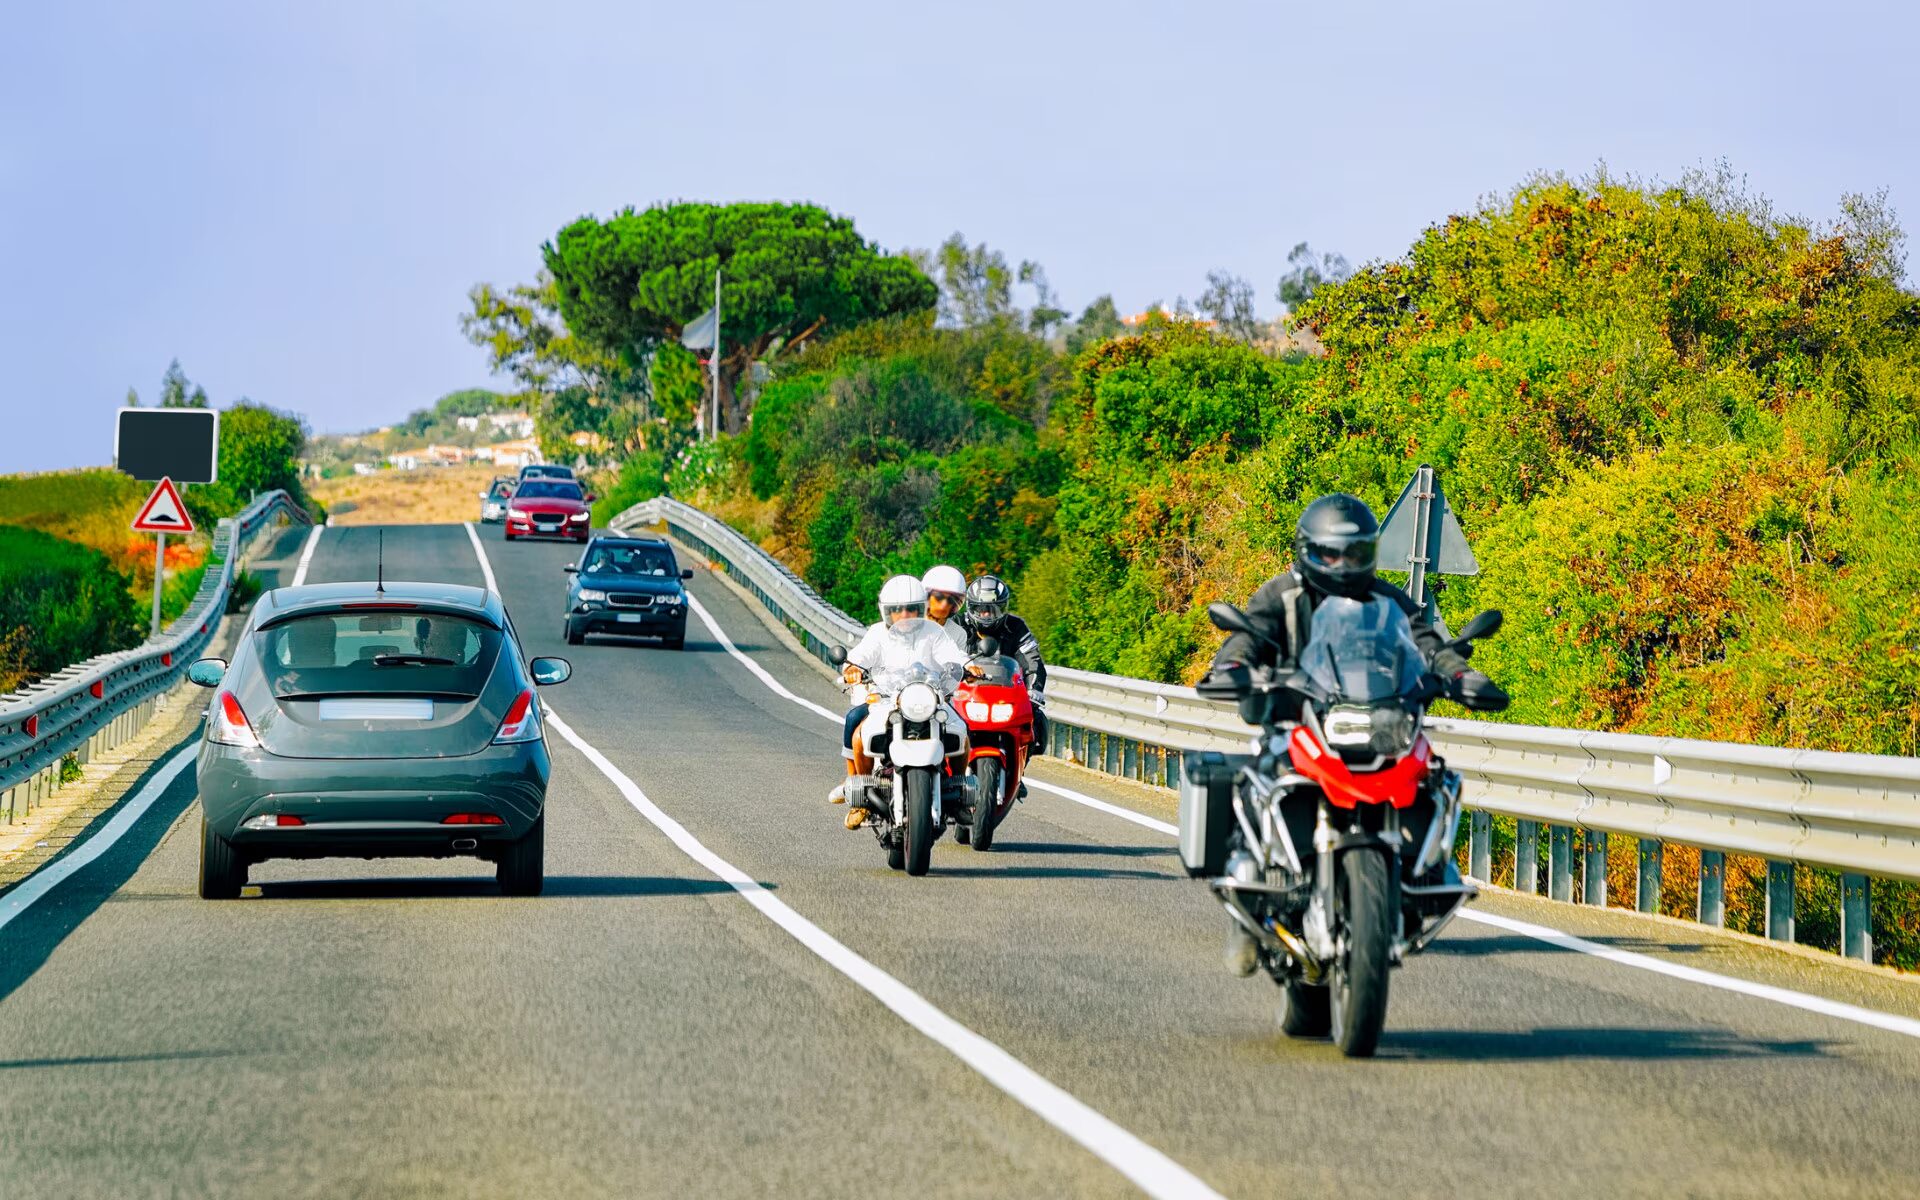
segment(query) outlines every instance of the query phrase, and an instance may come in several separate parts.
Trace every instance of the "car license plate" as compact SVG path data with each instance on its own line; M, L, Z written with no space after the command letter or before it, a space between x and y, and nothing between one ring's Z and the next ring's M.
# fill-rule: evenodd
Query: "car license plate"
M644 619L644 615L639 613L622 613L618 615L618 621L624 623L639 623Z
M317 715L322 721L367 721L390 720L424 721L433 719L433 702L428 698L399 698L389 699L355 698L351 699L323 699L318 702Z

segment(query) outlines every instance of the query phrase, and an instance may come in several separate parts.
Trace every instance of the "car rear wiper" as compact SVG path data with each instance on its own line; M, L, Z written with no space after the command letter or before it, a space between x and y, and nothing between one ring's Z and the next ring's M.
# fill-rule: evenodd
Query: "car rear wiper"
M387 653L374 656L371 661L377 666L409 664L416 665L438 665L449 666L458 665L456 660L445 657L422 654L404 654Z

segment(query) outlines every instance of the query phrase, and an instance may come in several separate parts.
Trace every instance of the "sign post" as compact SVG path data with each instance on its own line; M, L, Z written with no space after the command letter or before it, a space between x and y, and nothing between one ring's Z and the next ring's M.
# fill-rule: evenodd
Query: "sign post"
M1427 580L1430 574L1477 576L1479 567L1431 465L1421 464L1384 520L1378 544L1378 564L1385 569L1408 571L1408 595L1440 629L1434 586Z
M164 552L167 534L171 532L193 532L194 526L171 479L163 476L130 526L136 532L150 532L156 534L155 566L151 619L150 637L158 637L161 629L161 604L164 576Z

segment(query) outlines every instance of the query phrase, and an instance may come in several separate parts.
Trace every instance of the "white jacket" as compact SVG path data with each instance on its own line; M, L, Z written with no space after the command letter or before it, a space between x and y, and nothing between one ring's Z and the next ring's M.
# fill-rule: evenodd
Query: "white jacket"
M877 678L902 672L917 664L926 666L955 680L959 678L967 661L966 653L939 624L927 619L909 618L890 626L875 622L848 654L847 661L866 670L870 676Z

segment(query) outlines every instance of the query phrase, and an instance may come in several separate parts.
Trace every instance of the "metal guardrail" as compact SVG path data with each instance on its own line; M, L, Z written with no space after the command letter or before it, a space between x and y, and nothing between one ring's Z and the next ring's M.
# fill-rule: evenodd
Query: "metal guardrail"
M182 677L186 666L206 647L227 606L237 565L246 546L283 514L304 524L310 517L285 492L276 490L260 496L237 516L219 522L209 556L220 559L217 570L209 569L189 606L159 636L128 650L100 655L65 668L18 691L0 696L0 821L16 821L58 786L61 764L69 753L83 758L133 736L144 723L156 700Z
M1577 830L1584 864L1580 901L1607 904L1606 845L1608 834L1639 839L1636 908L1654 912L1659 905L1664 844L1684 843L1702 851L1697 916L1707 924L1724 923L1723 856L1732 852L1768 860L1766 934L1793 941L1795 866L1841 872L1841 952L1871 960L1870 877L1920 882L1920 760L1437 718L1426 725L1434 746L1468 783L1470 874L1491 878L1491 814L1516 820L1515 886L1538 893L1538 842L1543 829L1548 838L1548 896L1573 901ZM1050 666L1048 694L1053 753L1116 776L1176 787L1183 750L1246 751L1252 732L1229 706L1202 699L1190 688ZM824 660L828 645L848 645L863 629L750 540L710 515L664 496L635 505L613 518L616 530L663 525L745 586L813 652Z

